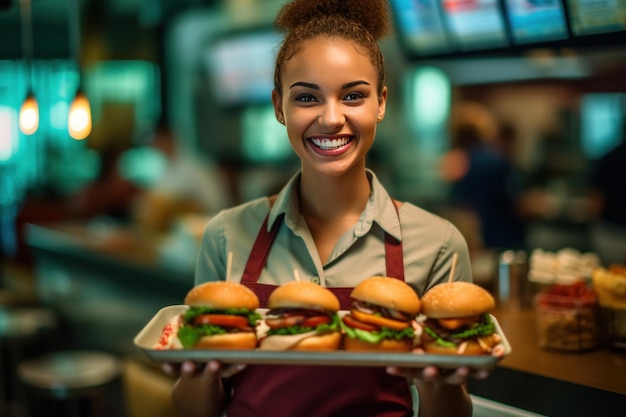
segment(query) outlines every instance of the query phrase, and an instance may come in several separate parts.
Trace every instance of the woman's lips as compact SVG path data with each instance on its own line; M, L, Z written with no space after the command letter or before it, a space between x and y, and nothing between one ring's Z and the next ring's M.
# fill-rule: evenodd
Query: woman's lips
M321 155L328 156L336 156L341 154L347 151L354 138L353 136L344 136L336 138L329 138L313 137L308 140L311 145L313 150L317 153Z

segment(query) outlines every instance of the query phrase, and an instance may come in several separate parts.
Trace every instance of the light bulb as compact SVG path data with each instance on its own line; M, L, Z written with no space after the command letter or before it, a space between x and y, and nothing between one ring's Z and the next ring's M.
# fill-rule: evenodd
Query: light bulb
M81 90L79 90L76 95L70 106L68 117L68 132L71 137L77 140L85 139L91 133L92 127L91 111L89 102L87 98Z
M39 110L38 103L33 93L29 92L20 109L19 118L19 125L20 129L23 133L27 135L31 135L35 133L38 129L39 123Z

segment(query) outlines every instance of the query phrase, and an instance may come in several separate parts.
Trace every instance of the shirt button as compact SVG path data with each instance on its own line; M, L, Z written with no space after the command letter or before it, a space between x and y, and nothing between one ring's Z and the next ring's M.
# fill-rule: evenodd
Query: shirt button
M311 278L311 282L318 285L320 284L320 278L316 276L315 276Z

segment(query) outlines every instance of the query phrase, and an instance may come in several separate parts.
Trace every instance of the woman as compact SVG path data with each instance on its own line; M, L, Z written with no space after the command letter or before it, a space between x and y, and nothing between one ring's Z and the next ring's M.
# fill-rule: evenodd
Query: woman
M383 59L376 41L388 28L388 10L385 0L297 0L281 8L275 26L288 33L277 56L273 100L277 120L286 126L291 145L301 160L301 169L276 197L259 199L222 212L207 225L197 266L196 283L225 277L227 253L242 261L233 264L231 279L238 277L258 294L262 305L275 287L293 279L293 271L298 269L300 277L327 287L337 295L344 309L349 308L349 291L361 280L373 275L386 275L406 280L419 294L447 279L454 253L460 255L455 279L471 280L467 245L459 232L450 223L411 204L394 202L366 165L366 156L374 141L377 125L384 118L388 93L384 81ZM471 402L463 384L471 371L465 367L446 374L433 367L422 369L294 366L224 365L212 360L204 368L187 361L179 368L167 363L164 370L180 377L173 391L173 400L181 416L219 416L225 411L228 416L413 416L413 399L407 378L414 378L419 397L419 416L471 416Z

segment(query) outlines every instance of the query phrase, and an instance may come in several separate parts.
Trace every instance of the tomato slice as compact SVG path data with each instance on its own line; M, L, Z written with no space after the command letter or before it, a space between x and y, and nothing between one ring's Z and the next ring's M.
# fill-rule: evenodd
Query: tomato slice
M351 315L347 315L343 317L342 321L348 326L352 328L359 329L367 331L376 331L380 330L380 328L376 326L366 323L364 323L354 319Z
M443 318L437 320L440 326L449 330L453 330L458 328L464 325L469 325L477 321L479 317L477 316L470 316L472 317L452 318Z
M312 327L314 328L322 324L327 324L331 323L331 318L328 316L323 315L321 316L317 316L309 317L303 320L300 324L300 326L305 327Z
M206 324L207 325L213 325L227 327L246 328L250 327L248 321L246 317L233 315L219 314L201 314L194 319L193 323L196 325Z

